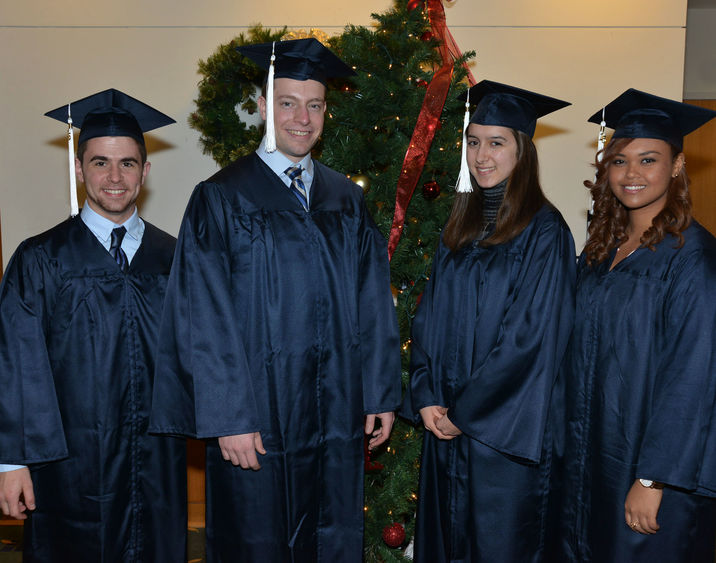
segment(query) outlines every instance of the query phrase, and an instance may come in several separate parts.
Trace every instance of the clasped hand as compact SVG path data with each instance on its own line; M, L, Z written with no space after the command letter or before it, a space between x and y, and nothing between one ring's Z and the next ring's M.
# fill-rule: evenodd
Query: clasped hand
M456 426L450 420L447 414L448 408L436 405L432 405L420 408L420 414L426 429L431 432L440 439L445 440L452 440L463 432Z

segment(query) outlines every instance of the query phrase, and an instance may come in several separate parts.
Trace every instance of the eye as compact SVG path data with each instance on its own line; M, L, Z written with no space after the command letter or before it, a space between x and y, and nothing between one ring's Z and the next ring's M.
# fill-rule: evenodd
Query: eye
M131 161L124 161L121 165L125 168L133 168L135 165L135 163Z
M284 108L289 108L293 107L293 106L292 102L288 101L282 101L280 105Z
M645 157L642 161L643 164L650 164L655 162L657 161L653 158L649 157Z
M323 107L322 104L318 103L314 103L314 104L309 105L309 109L310 109L313 111L321 111Z
M467 146L476 147L480 144L479 143L476 139L468 139L467 142Z
M612 165L616 166L620 166L624 164L624 160L620 158L616 158L612 160Z
M497 147L502 146L503 143L499 141L493 141L490 143L492 147Z

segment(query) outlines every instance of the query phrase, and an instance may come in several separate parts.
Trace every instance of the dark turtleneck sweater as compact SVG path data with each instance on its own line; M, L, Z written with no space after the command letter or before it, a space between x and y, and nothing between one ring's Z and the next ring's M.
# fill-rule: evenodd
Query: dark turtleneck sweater
M496 224L497 215L500 207L504 199L505 191L508 178L493 187L489 188L480 188L483 200L482 207L484 226L482 233L475 240L479 241L489 237L494 231Z

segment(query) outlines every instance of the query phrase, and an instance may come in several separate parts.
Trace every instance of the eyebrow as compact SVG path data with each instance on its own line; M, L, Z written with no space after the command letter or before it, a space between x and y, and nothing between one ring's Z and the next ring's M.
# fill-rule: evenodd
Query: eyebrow
M662 154L660 151L656 150L650 150L639 153L638 154L640 157L652 154L660 155ZM625 157L627 156L623 153L617 153L613 156L617 157L617 156L621 157Z
M294 95L290 94L284 94L276 96L276 100L280 100L287 99L295 101L300 101L298 97ZM317 102L321 102L321 103L325 102L325 97L318 97L307 100L307 103Z
M508 140L504 137L499 135L493 135L495 136L491 136L487 137L487 140L500 140L504 141ZM468 134L467 137L470 138L479 139L478 135Z
M97 161L107 161L111 160L107 157L102 155L95 155L90 158L90 162ZM124 157L120 159L120 162L133 162L138 163L139 161L137 158L133 157Z

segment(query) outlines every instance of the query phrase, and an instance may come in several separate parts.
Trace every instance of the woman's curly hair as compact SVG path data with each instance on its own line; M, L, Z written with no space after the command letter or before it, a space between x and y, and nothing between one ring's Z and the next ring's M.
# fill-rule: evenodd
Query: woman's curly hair
M620 153L633 139L627 138L611 139L602 152L602 159L595 158L596 178L593 182L588 180L583 183L590 191L594 202L593 215L589 225L587 241L584 248L587 263L591 265L600 263L608 257L611 251L627 239L626 229L628 222L628 211L613 194L608 181L608 172L616 154ZM667 190L667 198L664 207L653 220L651 227L642 234L639 244L652 250L669 234L677 238L678 242L677 248L682 246L684 242L682 233L692 222L692 204L688 189L689 181L684 165L676 177L672 177ZM670 143L672 163L682 151Z

